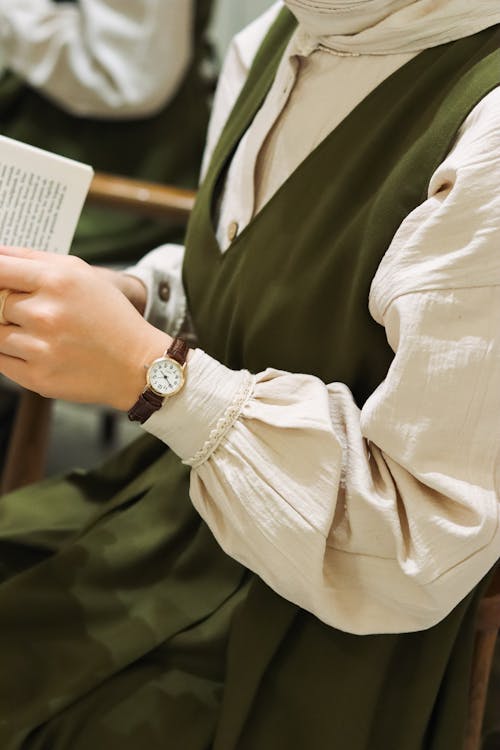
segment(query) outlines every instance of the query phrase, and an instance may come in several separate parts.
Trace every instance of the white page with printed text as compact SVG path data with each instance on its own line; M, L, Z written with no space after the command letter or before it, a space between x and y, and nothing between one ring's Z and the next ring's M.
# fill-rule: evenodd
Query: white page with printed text
M63 254L69 252L76 227L93 175L92 167L0 135L0 245L26 247Z

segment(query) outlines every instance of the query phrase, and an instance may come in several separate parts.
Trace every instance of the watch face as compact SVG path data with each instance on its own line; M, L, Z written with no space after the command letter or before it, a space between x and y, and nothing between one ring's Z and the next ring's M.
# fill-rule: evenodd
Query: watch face
M184 376L183 367L173 359L166 358L162 358L153 362L149 368L147 378L148 384L156 393L166 396L171 395L177 392L182 388L184 381Z

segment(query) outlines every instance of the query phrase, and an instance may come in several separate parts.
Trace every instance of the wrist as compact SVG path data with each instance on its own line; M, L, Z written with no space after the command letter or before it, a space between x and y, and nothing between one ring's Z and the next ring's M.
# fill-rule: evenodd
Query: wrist
M171 344L173 338L147 324L148 332L141 339L138 346L130 349L119 388L115 393L113 407L122 411L127 412L134 404L147 385L147 370L151 363L157 359L162 357Z
M146 385L128 412L128 416L131 421L139 421L142 425L155 412L161 408L166 400L170 399L183 389L185 381L185 368L190 348L184 339L176 337L171 342L167 349L162 355L151 362L146 373Z

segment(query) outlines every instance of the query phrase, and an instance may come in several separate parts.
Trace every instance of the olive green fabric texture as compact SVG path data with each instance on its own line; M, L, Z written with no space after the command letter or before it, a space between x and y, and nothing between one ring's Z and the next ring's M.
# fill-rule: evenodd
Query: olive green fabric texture
M0 588L0 746L6 750L161 750L454 750L460 746L465 713L477 588L437 627L414 634L355 636L328 626L281 597L223 553L188 501L188 469L161 443L146 436L96 472L74 474L4 497L0 505L0 552L4 580ZM264 98L295 22L283 11L262 46L245 87L222 136L189 226L184 279L203 348L230 366L257 370L270 365L347 382L360 406L384 376L392 356L381 329L371 321L366 310L369 282L401 219L422 199L429 175L445 154L468 110L498 82L497 33L490 31L423 53L377 88L301 165L222 257L217 247L211 216L229 159Z
M202 75L203 61L210 57L210 49L204 37L212 0L197 0L192 61L182 83L172 99L155 115L144 118L108 119L73 116L12 73L6 73L0 80L0 132L7 136L89 164L96 170L185 187L196 188L209 113L209 104L212 82ZM140 258L146 251L163 242L182 239L184 228L172 219L157 221L114 209L89 206L84 207L71 250L88 261L103 263L125 263Z
M103 750L171 747L202 750L214 732L223 685L225 649L231 614L244 594L245 572L223 553L188 501L188 470L159 441L145 437L96 473L76 473L3 497L0 506L0 558L2 562L0 593L0 743L1 750Z

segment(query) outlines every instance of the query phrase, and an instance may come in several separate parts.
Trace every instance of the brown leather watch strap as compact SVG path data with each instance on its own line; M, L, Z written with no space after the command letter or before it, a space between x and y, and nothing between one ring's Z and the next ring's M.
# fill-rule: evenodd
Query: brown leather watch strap
M189 351L189 345L182 339L176 336L172 342L165 355L176 360L179 364L184 365L186 361L187 355Z
M153 391L150 387L146 387L135 403L128 412L128 416L131 421L138 421L142 424L156 411L161 408L165 397ZM177 361L180 365L184 366L189 350L189 345L182 339L177 337L173 339L172 343L164 355Z
M158 410L162 405L164 397L156 393L149 388L140 394L139 398L128 412L128 416L131 421L139 421L141 425L150 417L153 412Z

